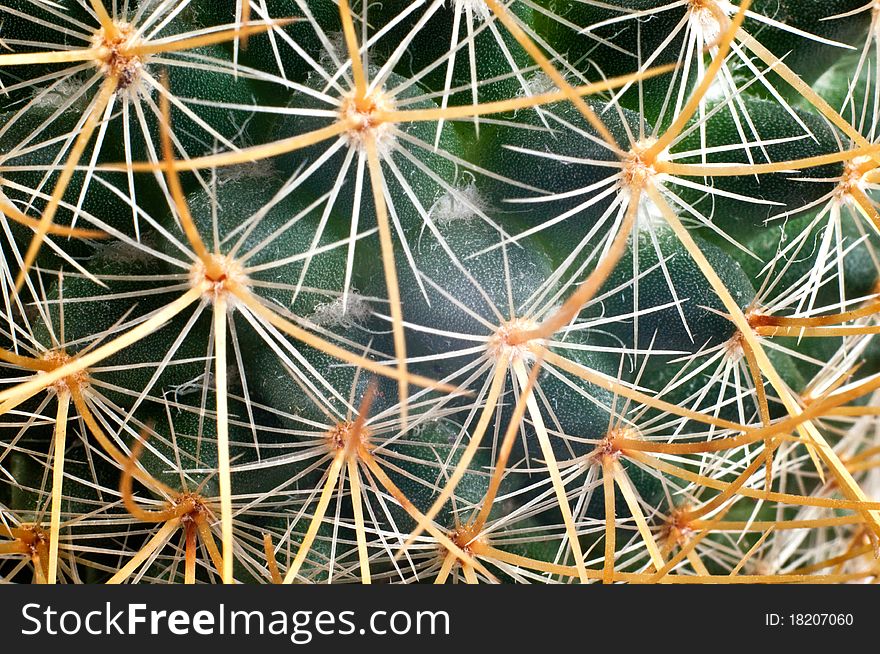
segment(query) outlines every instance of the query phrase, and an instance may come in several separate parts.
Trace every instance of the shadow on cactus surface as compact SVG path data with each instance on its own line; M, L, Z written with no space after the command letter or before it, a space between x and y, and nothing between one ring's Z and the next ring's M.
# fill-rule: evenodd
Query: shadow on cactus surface
M880 4L872 0L386 0L9 0L0 7L0 370L0 580L17 583L864 583L878 580L880 556L880 141Z

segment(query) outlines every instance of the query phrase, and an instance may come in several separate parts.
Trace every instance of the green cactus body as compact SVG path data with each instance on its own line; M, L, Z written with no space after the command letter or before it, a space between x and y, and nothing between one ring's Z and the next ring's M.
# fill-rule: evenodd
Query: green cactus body
M824 120L807 115L794 115L774 101L746 97L743 101L744 110L721 106L711 115L705 126L722 145L730 145L734 149L723 153L682 157L680 161L715 163L723 162L752 163L782 162L828 154L839 148L834 134ZM715 179L712 188L707 188L700 178L684 180L689 184L678 193L684 202L711 217L724 233L736 236L744 234L764 224L773 217L801 212L834 189L833 179L842 173L839 165L830 165L806 169L794 179L782 172L763 175L758 180L748 176L734 176ZM693 128L673 150L678 153L701 152L701 131ZM771 143L760 148L742 147L742 132L750 142L755 136Z
M716 0L277 2L9 0L0 14L0 582L75 583L472 583L877 581L870 536L880 530L871 499L877 495L880 181L877 103L880 10L864 1Z

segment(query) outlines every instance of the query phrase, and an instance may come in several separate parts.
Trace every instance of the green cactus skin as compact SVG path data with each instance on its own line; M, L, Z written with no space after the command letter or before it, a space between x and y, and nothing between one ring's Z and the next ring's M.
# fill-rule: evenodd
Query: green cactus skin
M560 48L582 73L589 75L595 74L597 68L604 77L616 77L636 72L640 64L639 52L643 53L643 58L655 53L654 65L670 64L677 60L684 44L684 30L675 30L688 16L684 4L674 4L659 0L614 0L595 5L564 0L552 0L548 4L549 11L536 18L536 26L552 43L560 43ZM650 123L655 123L660 116L672 79L672 73L644 81L640 90L636 84L618 99L623 107L638 112Z
M595 161L614 161L614 153L598 137L594 128L590 126L579 112L569 105L552 105L540 115L531 110L519 112L511 121L511 125L484 128L476 147L481 167L501 175L503 179L487 178L479 183L489 204L511 215L511 224L522 223L524 227L533 229L552 221L556 223L538 232L555 263L559 264L570 253L570 248L553 246L558 243L579 242L589 234L611 203L614 169L595 165ZM592 109L603 116L606 125L619 144L628 143L628 131L638 134L641 120L638 115L625 109L606 114L607 105L591 102ZM548 197L546 202L530 204L516 203L517 199L534 196L535 190ZM581 189L595 189L591 192L574 193ZM650 125L641 124L649 132Z
M795 179L784 173L771 173L756 181L754 177L738 176L714 180L713 193L704 189L685 188L678 192L683 200L706 215L727 234L738 236L764 224L772 217L797 213L830 192L834 186L831 180L841 174L841 166L832 164L805 170ZM728 162L747 163L750 155L754 163L779 162L828 154L839 149L835 136L823 119L799 114L797 119L777 102L746 97L743 102L748 118L739 112L735 121L730 109L723 107L708 119L706 127L721 146L741 143L739 129L749 129L745 121L750 120L761 139L784 139L780 142L768 145L763 149L750 149L749 154L742 148L721 154L711 154L705 157L707 163ZM700 130L694 130L673 149L679 153L700 152ZM697 155L681 159L690 163L700 163L701 157ZM691 178L690 183L702 184L702 180Z
M646 312L638 319L638 347L691 353L720 344L733 337L736 329L720 314L723 310L715 296L704 292L697 268L670 230L660 227L642 231L638 236L638 256L630 249L621 261L621 265L606 283L606 288L613 293L603 304L605 315L625 315L632 312L635 292L639 297L639 308ZM753 301L755 292L750 280L731 256L721 249L700 239L697 243L714 268L719 271L737 303L744 309ZM635 320L611 322L607 329L627 343L634 339ZM633 282L637 272L651 271ZM668 330L669 324L676 324L682 329ZM651 308L665 308L649 312Z
M710 0L352 2L250 1L250 20L294 20L234 34L237 2L131 0L114 21L141 26L152 45L197 36L192 48L145 57L143 72L168 84L173 162L164 161L160 92L124 78L73 166L52 225L104 230L103 239L49 234L27 272L23 262L109 65L128 73L125 45L69 63L23 62L18 54L91 46L101 18L87 0L8 0L0 11L0 198L36 223L22 224L0 206L0 581L37 582L48 576L50 534L58 533L57 582L264 583L281 578L292 583L478 581L569 583L588 579L651 581L659 569L683 583L729 580L732 571L753 582L808 570L820 580L876 580L876 562L851 552L866 533L880 529L857 503L876 494L878 330L880 279L877 140L877 11L862 0L754 0L732 42L721 38L742 4ZM676 69L596 93L583 86L668 63ZM148 513L182 507L189 511L151 520ZM401 331L409 380L402 384ZM534 61L523 40L542 53Z
M792 0L756 0L751 7L753 12L788 27L788 31L752 19L746 22L746 29L755 34L759 34L763 43L776 55L785 58L785 63L808 83L813 82L839 59L846 46L853 47L860 46L870 25L871 14L867 11L857 11L865 7L856 0L842 0L797 2ZM793 30L798 30L841 45L833 45L803 38Z
M412 38L408 49L395 68L400 75L410 78L416 77L422 86L446 97L446 102L451 105L467 104L475 97L482 102L501 100L525 93L526 71L535 65L512 36L492 21L486 21L486 8L468 7L466 3L452 2L434 11L426 22L422 22L429 11L419 10L411 11L392 31L387 43L390 51L384 56L391 57L397 45L412 34L418 24L424 23ZM409 3L399 0L393 0L383 4L373 15L382 23L387 24L405 12ZM515 3L511 11L520 24L530 26L534 21L534 10L523 3ZM472 44L468 40L471 33L475 35Z

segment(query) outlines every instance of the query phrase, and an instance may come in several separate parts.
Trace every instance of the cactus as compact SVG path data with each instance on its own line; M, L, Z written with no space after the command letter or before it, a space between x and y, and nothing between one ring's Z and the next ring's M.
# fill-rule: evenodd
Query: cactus
M880 397L880 246L878 113L880 8L863 0L537 0L305 1L11 0L0 5L0 286L0 574L5 582L68 583L617 583L855 582L876 579L880 512L878 401Z

